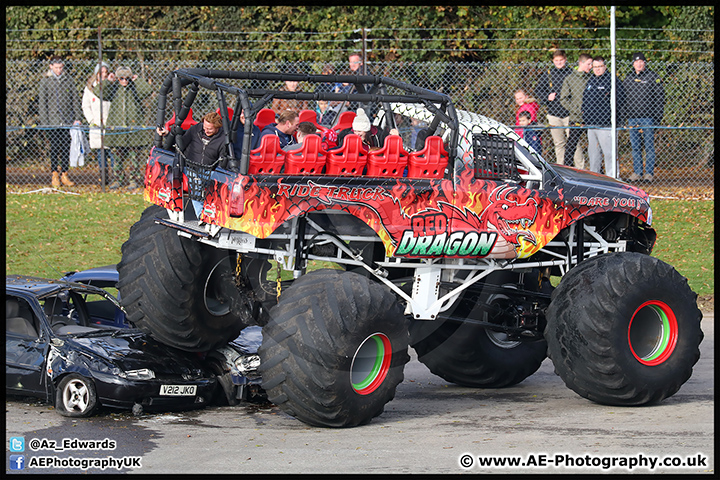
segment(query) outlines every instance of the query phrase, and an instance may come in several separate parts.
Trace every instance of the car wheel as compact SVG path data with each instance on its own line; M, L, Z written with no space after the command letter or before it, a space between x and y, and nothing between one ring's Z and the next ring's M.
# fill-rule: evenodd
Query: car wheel
M549 354L557 372L569 388L584 397L599 403L611 405L640 405L658 402L674 394L691 376L692 368L699 358L699 345L703 337L700 325L702 315L696 304L697 295L690 289L686 280L670 265L644 254L627 252L605 254L586 260L566 274L553 294L547 313L547 326L545 332Z
M93 414L99 405L95 387L92 380L77 374L69 374L62 378L58 385L55 407L59 414L68 417L87 417Z
M325 269L311 272L299 278L281 295L279 303L270 311L270 322L263 329L263 341L259 351L263 384L269 399L285 412L310 425L329 427L350 427L364 424L382 413L385 406L394 396L397 385L403 380L403 368L409 359L407 323L395 296L388 288L356 273Z

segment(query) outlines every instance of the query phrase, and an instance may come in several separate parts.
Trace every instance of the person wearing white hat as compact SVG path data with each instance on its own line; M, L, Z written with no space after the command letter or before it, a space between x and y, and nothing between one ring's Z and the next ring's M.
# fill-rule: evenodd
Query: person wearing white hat
M367 151L377 149L383 146L385 138L388 134L372 125L364 109L358 108L356 112L356 116L351 127L341 131L338 136L338 147L342 147L345 136L353 133L361 137L363 147ZM397 135L398 131L395 129L391 129L389 135Z
M113 164L112 156L109 149L103 147L101 138L102 134L100 126L106 125L111 103L108 99L107 93L104 92L103 99L101 108L100 98L92 91L100 82L108 78L109 70L108 63L102 62L95 65L93 74L87 79L82 98L82 109L86 120L90 127L89 134L89 140L90 148L97 152L98 165L100 170L100 179L102 182L102 174L103 166L102 161L104 153L104 161L105 171L108 172L108 166ZM105 183L108 184L108 173L105 176ZM101 121L101 109L102 111L102 124Z

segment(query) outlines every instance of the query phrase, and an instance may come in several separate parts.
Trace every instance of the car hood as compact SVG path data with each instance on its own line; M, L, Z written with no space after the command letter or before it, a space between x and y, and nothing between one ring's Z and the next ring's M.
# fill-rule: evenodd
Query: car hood
M200 357L195 353L184 352L161 344L138 330L130 329L122 329L113 337L109 331L108 335L85 337L77 337L69 336L63 339L66 343L68 348L84 351L92 355L99 356L115 364L124 371L146 368L153 370L155 374L174 375L189 374L202 368Z

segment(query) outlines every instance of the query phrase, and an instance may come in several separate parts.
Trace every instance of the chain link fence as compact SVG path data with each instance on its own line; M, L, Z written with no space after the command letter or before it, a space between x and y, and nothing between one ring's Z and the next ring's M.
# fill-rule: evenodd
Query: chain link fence
M81 124L73 129L70 122L52 125L42 118L47 98L41 99L42 83L54 79L46 60L7 60L6 65L6 184L9 189L56 187L89 190L121 186L119 192L142 184L143 164L153 138L158 89L167 74L177 68L294 72L318 74L331 68L334 73L348 73L348 61L332 63L242 62L123 61L122 65L111 62L108 69L115 74L121 66L129 67L132 72L121 72L129 81L117 80L104 84L102 108L106 126L103 151L99 149L99 99L91 91L97 59L66 60L63 74L74 81L65 91L73 100L74 117ZM650 132L655 152L655 164L651 181L643 181L642 164L638 184L653 196L714 199L714 64L701 62L652 62L652 52L647 52L647 68L660 76L664 90L664 114L658 124L629 127L624 109L628 99L618 100L617 145L617 176L623 180L633 179L633 142L638 146L644 139L639 135ZM389 62L368 65L368 73L386 76L451 95L457 108L476 112L509 125L515 125L518 106L514 97L520 88L532 100L541 76L554 66L551 62L505 63L431 63ZM581 157L575 157L575 165L590 169L588 133L592 135L593 125L553 127L547 122L547 106L541 101L535 113L538 125L530 127L539 134L541 155L549 162L558 161L551 131L579 131ZM193 106L194 120L200 121L203 115L218 108L216 97L201 91ZM71 130L78 132L91 144L79 165L76 150L71 150ZM616 66L619 85L632 72L632 63L627 59ZM568 59L568 67L577 67L576 59Z

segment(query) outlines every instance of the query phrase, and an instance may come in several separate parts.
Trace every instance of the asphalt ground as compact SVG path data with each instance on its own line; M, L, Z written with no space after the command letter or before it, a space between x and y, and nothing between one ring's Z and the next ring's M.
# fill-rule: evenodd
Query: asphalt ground
M58 415L51 406L15 398L6 400L6 473L14 473L218 473L564 473L714 473L714 314L706 314L702 324L705 337L701 345L701 357L690 380L672 397L653 407L612 407L595 404L567 389L547 359L538 372L512 388L479 390L455 386L434 375L415 358L414 351L394 400L387 405L384 413L365 426L348 429L311 428L270 405L248 405L233 407L213 407L191 412L133 415L106 411L87 419L69 419ZM114 441L114 448L105 450L101 444L82 450L76 440ZM24 438L25 452L10 452L12 438ZM23 471L11 469L11 455L23 455ZM68 449L56 450L68 438Z

